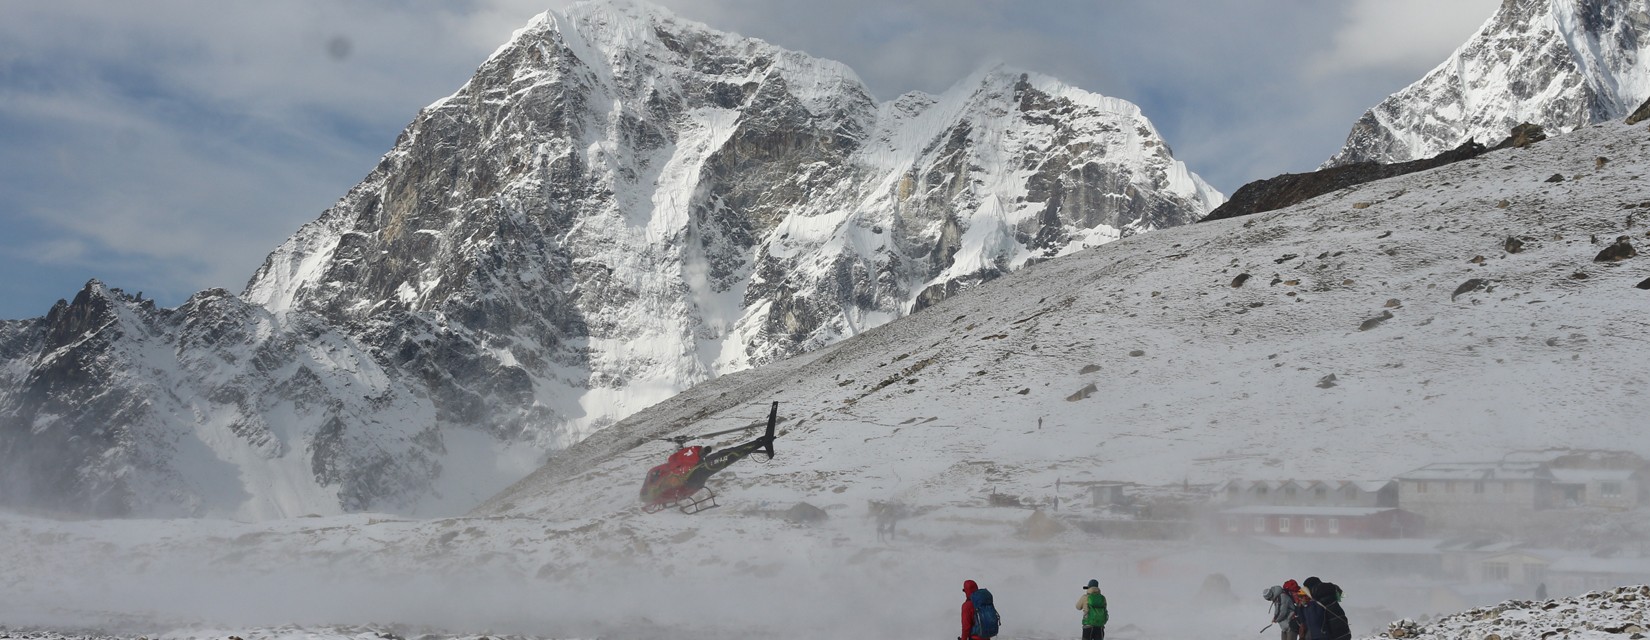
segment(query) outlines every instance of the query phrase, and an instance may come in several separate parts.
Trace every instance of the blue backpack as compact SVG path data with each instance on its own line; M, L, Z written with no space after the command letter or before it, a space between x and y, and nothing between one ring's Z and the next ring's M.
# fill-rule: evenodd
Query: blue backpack
M970 635L988 638L994 637L999 633L1000 621L1000 616L994 605L993 598L988 589L980 588L970 595L970 600L973 605L975 618L974 625Z

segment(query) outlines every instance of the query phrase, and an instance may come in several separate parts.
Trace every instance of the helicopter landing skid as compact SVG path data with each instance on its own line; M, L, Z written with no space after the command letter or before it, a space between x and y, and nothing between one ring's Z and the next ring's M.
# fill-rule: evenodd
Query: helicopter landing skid
M675 508L686 514L693 514L720 506L715 502L716 494L708 488L704 488L689 497L671 502L646 504L642 506L643 512L649 514L656 513L666 509Z
M686 514L693 514L720 506L715 501L716 495L709 488L705 488L691 496L677 503L679 510Z

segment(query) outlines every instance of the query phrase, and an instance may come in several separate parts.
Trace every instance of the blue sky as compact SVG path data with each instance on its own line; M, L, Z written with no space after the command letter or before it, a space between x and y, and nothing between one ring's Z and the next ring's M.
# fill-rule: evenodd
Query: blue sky
M456 90L484 58L536 13L567 6L563 0L290 0L278 3L160 0L137 3L82 0L8 0L0 3L0 274L0 320L40 316L93 278L173 307L198 290L219 287L238 292L269 251L363 178L420 108ZM1135 101L1192 169L1227 194L1250 180L1312 168L1339 148L1351 124L1364 110L1436 66L1495 10L1497 0L832 0L660 0L682 17L849 64L882 100L913 90L939 92L983 65L999 62L1052 75L1084 89Z

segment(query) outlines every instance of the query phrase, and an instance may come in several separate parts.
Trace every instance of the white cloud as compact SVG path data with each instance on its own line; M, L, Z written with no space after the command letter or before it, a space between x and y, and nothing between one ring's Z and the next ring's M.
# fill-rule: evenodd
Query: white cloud
M1419 65L1431 66L1440 63L1439 50L1452 51L1462 44L1490 18L1500 4L1500 0L1355 0L1348 14L1348 21L1335 32L1333 50L1312 64L1311 71L1316 75L1352 72L1374 68L1410 68Z
M86 243L75 239L55 239L35 244L29 248L27 258L44 263L56 265L79 264L85 260L88 250Z

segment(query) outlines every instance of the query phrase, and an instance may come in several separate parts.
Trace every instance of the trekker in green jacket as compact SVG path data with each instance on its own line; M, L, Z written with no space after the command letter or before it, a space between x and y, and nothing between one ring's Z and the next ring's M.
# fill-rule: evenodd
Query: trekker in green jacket
M1104 640L1104 628L1109 618L1106 598L1100 591L1097 579L1090 579L1084 589L1084 593L1076 604L1076 608L1083 612L1082 625L1082 640Z

